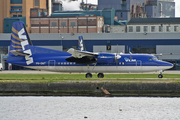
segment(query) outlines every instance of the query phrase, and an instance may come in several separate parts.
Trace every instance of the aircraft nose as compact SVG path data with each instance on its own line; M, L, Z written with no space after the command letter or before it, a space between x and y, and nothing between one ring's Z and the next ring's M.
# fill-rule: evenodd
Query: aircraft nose
M164 65L168 67L166 68L169 69L173 67L174 65L173 64L168 62L164 62Z
M172 63L168 63L171 64L169 65L173 67L174 65Z
M167 66L172 66L173 68L173 64L168 62L166 62Z

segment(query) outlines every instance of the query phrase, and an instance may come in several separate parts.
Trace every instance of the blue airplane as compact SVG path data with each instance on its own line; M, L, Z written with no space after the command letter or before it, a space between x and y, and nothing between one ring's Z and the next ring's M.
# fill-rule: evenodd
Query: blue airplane
M160 71L159 78L163 78L162 72L163 70L172 68L173 64L163 61L158 60L156 56L148 54L132 54L110 53L96 53L85 51L83 43L83 37L79 35L78 45L79 50L77 50L70 48L67 52L38 47L34 46L31 41L26 30L23 22L19 21L13 23L12 28L11 41L10 50L8 58L6 62L25 67L33 69L50 71L63 72L86 72L86 78L91 78L93 72L97 73L98 78L103 78L104 76L103 72L107 73L138 72L145 72Z

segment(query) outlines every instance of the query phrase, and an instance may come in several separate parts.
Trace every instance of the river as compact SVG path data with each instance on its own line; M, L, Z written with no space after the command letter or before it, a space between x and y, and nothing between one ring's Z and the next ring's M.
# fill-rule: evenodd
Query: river
M92 120L180 120L180 98L172 98L150 97L71 97L66 97L0 97L0 120L85 120L83 119Z

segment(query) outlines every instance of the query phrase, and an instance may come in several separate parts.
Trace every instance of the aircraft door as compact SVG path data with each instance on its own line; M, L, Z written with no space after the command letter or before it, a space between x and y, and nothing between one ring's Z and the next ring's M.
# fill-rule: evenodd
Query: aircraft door
M136 69L140 71L142 70L142 61L141 60L137 60L136 63Z
M55 66L56 61L54 60L49 60L48 62L48 66Z

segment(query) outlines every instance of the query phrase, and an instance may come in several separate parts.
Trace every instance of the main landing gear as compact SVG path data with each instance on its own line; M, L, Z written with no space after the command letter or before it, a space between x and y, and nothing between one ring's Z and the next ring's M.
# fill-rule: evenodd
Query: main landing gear
M98 78L104 78L104 74L102 73L98 73L97 77L98 75Z
M86 78L92 78L92 74L91 73L87 73L86 76Z
M100 78L104 78L104 74L102 73L98 73L97 77ZM92 78L92 74L90 73L88 73L84 76L87 78Z

